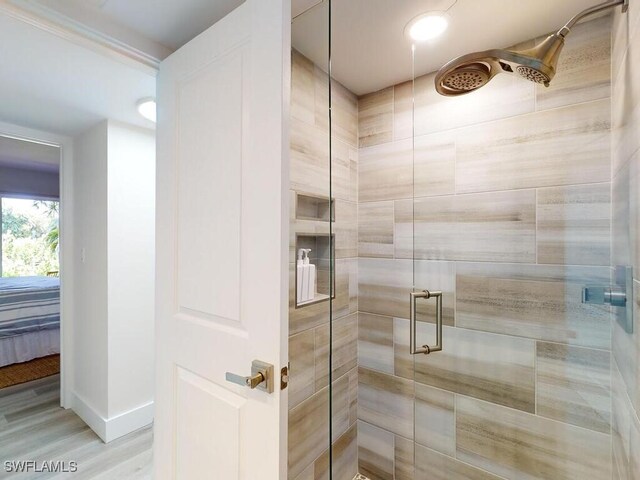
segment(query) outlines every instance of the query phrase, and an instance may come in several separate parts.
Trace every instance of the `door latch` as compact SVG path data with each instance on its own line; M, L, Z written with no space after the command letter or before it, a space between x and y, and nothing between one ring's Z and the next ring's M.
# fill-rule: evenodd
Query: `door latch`
M281 372L281 377L280 388L281 390L285 390L287 388L289 381L289 365L282 367Z

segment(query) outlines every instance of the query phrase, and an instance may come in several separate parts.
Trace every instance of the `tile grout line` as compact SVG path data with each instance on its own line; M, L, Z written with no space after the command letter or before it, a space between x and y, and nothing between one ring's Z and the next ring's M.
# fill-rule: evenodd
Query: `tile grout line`
M396 437L395 433L392 437L392 447L393 455L392 468L392 472L391 472L394 478L395 478L396 464L396 454L395 456L396 448ZM415 423L414 425L414 432L415 432ZM415 437L415 433L414 433L414 437ZM415 406L415 401L414 404Z
M508 266L547 267L560 268L605 269L611 268L611 266L603 264L598 265L590 264L578 264L542 263L505 261L487 260L442 259L438 258L419 258L413 259L406 257L390 258L392 257L381 257L366 256L362 257L348 257L344 259L353 259L375 261L391 261L395 260L408 261L413 261L435 263L457 263L471 265L484 265L489 264L499 266ZM637 282L640 279L634 278ZM291 266L295 262L290 262Z
M535 415L538 415L538 392L539 388L538 381L538 341L534 341L534 355L533 359L534 367L534 411Z
M364 204L416 200L440 199L444 197L479 195L484 195L513 192L518 192L530 190L539 190L563 188L573 188L593 186L610 184L612 179L596 181L573 183L564 183L536 186L526 186L510 188L503 188L499 189L455 192L421 196L409 197L382 198L370 200L359 200L359 203ZM640 151L640 146L632 156L633 159ZM349 200L338 199L346 202Z
M535 259L535 264L538 265L539 263L539 247L538 243L539 237L538 235L539 231L539 190L537 187L535 190L535 200L534 208L535 222L534 237Z
M457 426L457 412L458 394L454 392L454 432L453 430L454 436L454 458L458 459Z

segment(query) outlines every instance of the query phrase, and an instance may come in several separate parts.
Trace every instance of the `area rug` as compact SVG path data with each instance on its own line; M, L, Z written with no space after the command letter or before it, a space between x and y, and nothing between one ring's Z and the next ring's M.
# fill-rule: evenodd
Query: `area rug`
M57 354L32 360L27 362L10 365L4 367L0 367L0 389L15 385L24 383L60 373L60 355Z

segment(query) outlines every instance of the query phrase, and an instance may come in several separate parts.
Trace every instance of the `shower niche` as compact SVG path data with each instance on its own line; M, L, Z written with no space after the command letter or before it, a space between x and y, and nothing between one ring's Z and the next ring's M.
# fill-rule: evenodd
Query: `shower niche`
M326 197L316 196L300 193L296 193L296 220L302 220L324 222L328 223L334 221L335 215L335 204L334 199L330 199Z
M330 226L334 219L334 199L303 193L296 193L295 206L295 216L297 228L295 243L296 263L295 267L296 309L330 300L332 294L335 299L335 282L332 278L332 260L334 252L335 236L331 231Z

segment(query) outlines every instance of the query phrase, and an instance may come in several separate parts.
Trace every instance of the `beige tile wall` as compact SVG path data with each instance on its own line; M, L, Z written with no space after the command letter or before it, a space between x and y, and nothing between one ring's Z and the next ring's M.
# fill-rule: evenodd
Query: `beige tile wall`
M623 15L618 11L614 14L613 25L612 80L612 120L613 224L612 261L614 265L625 264L634 266L635 314L635 332L629 335L614 321L612 325L612 431L613 479L625 479L640 478L640 362L640 335L638 329L640 282L639 264L640 240L638 236L640 189L638 173L640 161L640 7L636 2L631 2L629 12Z
M625 410L612 412L611 371L614 364L614 393L637 377L638 344L625 345L626 363L618 370L611 359L611 312L606 308L581 304L581 289L584 284L609 283L611 247L611 16L579 25L568 39L557 77L549 89L504 74L477 93L453 99L436 95L432 74L416 79L415 153L412 153L411 83L394 86L359 98L358 231L358 438L360 471L373 479L611 479L612 446L620 473L638 467L640 430L631 419L631 405L640 405L640 382L632 384ZM415 288L440 289L444 294L444 351L428 356L409 356L409 295L415 280ZM640 66L640 41L635 64L627 60L620 87L637 102L626 113L640 123L640 86L630 90L626 83ZM418 336L426 342L435 336L433 304L420 304ZM637 122L618 134L621 152L637 152L640 137ZM629 195L636 195L636 168L629 168L622 180ZM638 215L622 201L615 207L620 215ZM636 258L637 244L625 248ZM611 425L621 433L612 442Z
M328 99L328 77L321 69L297 52L292 51L291 150L290 182L291 198L289 353L291 370L289 392L289 480L328 480L331 467L334 479L352 480L357 472L357 394L358 390L357 351L358 332L357 297L357 264L358 260L357 215L358 115L357 98L337 82L333 82L331 185L330 191ZM295 307L295 243L297 234L329 234L329 222L296 218L296 193L324 198L331 196L335 202L335 222L332 227L335 238L335 299L333 303L333 341L330 342L329 301L299 308ZM332 430L333 466L329 466L329 412L330 402L332 411ZM331 367L332 391L329 391L329 373ZM329 347L334 361L329 364Z

